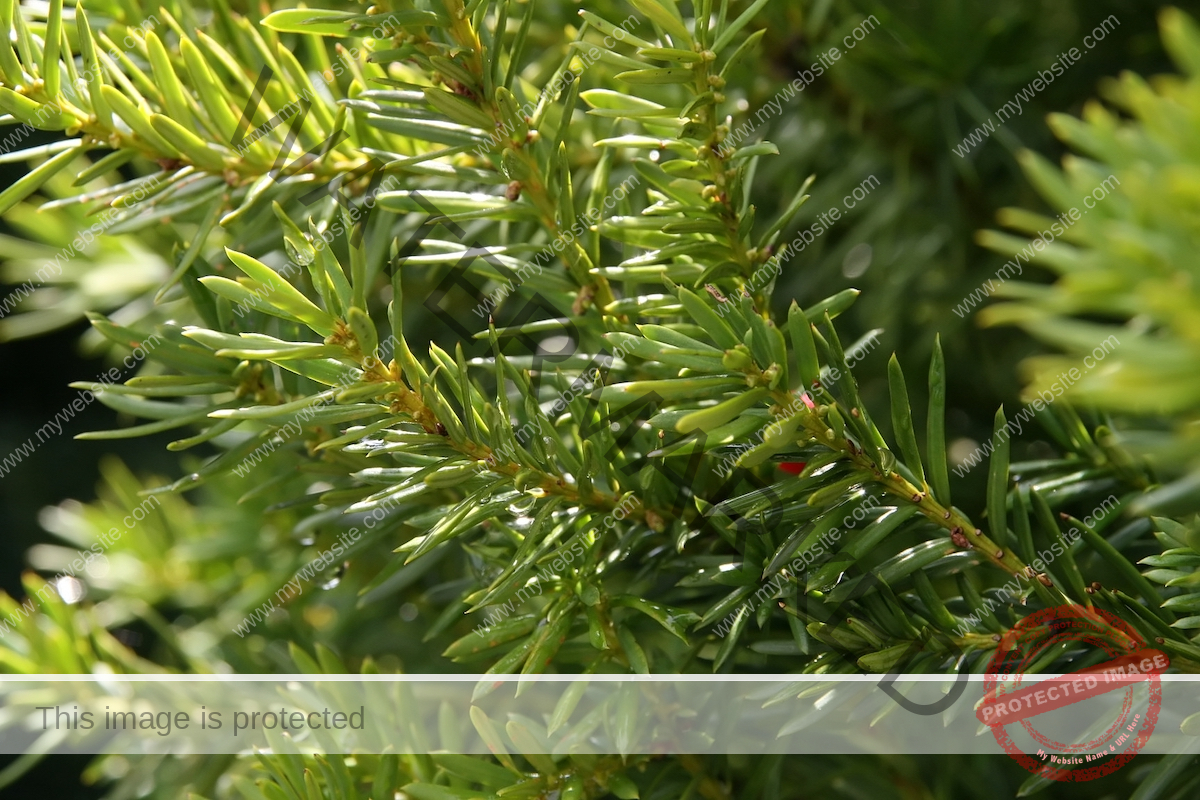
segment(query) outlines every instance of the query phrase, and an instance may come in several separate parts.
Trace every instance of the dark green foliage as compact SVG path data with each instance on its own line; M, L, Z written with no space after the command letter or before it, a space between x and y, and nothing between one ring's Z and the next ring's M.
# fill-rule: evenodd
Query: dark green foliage
M0 671L417 672L861 673L983 671L1003 634L1034 609L1071 603L1115 613L1187 672L1200 668L1194 432L1196 358L1188 268L1193 259L1200 32L1182 12L1162 12L1162 39L1182 74L1148 84L1130 73L1100 90L1127 118L1089 102L1083 117L1054 116L1050 128L1077 153L1059 170L1021 146L1051 147L1033 112L960 154L962 138L1107 11L1103 4L815 3L631 0L630 4L439 0L320 10L167 3L152 23L137 3L86 2L72 12L55 3L0 12L0 103L7 121L61 134L52 144L4 157L31 167L0 194L10 275L37 283L0 335L26 337L88 317L94 349L136 364L120 383L72 383L123 415L120 427L79 437L114 440L170 431L182 467L169 479L138 478L109 462L102 500L47 513L46 528L78 549L96 545L137 568L88 582L86 602L69 605L47 590L0 640ZM446 755L147 760L115 782L117 795L151 779L157 796L389 798L532 797L1010 796L1040 788L1006 764L980 759L942 774L923 759L851 759L571 757L508 754L493 720L471 718L497 758ZM1017 405L1013 368L1029 339L985 339L957 299L989 280L993 266L965 243L1006 202L1033 202L1014 164L1058 212L1114 174L1105 210L1029 260L1062 276L1055 285L1002 280L984 321L1016 324L1068 354L1030 358L1025 400L1051 390L1046 407ZM1102 64L1138 55L1151 22L1125 9L1113 41L1033 104L1079 111ZM1138 797L1184 797L1196 787L1186 759L1170 757L1134 770ZM1066 395L1052 382L1110 334L1121 348ZM322 551L337 552L336 573L281 595L296 572ZM159 502L133 536L103 540L147 496ZM1009 208L1000 221L1028 238L1053 221ZM840 41L846 58L815 84L803 72ZM63 247L70 257L50 288L38 265ZM1011 256L1031 243L988 232L979 241ZM1037 666L1048 673L1073 669L1080 654L1060 651ZM109 630L142 625L148 641L135 652ZM45 548L33 566L51 574L72 551ZM519 747L532 735L513 720L503 730ZM968 434L986 440L977 457L961 452ZM863 363L880 343L899 354ZM0 614L14 616L19 604L0 594Z

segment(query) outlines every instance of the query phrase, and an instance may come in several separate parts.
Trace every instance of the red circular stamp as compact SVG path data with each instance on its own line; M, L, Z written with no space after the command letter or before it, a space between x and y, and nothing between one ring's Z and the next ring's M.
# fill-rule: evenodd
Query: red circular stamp
M1004 638L989 663L985 681L985 696L975 716L990 728L1001 747L1022 766L1049 779L1067 782L1082 782L1097 779L1124 766L1146 745L1157 723L1162 697L1159 675L1169 666L1169 659L1162 651L1146 648L1143 639L1122 619L1101 610L1071 605L1040 610L1021 620ZM1032 721L1034 717L1071 706L1114 691L1123 691L1121 707L1111 720L1096 720L1104 730L1090 734L1087 741L1059 742L1041 733ZM1054 658L1054 653L1078 644L1090 645L1108 656L1102 663L1030 683L1024 680L1030 668L1043 658ZM1036 754L1023 753L1012 737L1013 725L1020 726L1039 746ZM1143 682L1149 683L1149 701L1137 704L1135 689Z

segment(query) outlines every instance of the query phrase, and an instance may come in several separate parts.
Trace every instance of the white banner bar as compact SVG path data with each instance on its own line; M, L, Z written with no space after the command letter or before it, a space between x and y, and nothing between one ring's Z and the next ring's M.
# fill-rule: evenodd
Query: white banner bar
M530 753L826 754L841 753L918 754L1019 753L1091 761L1132 753L1200 752L1200 675L1149 675L1133 676L1027 676L1019 682L987 682L986 676L875 675L497 676L459 675L0 676L0 753L251 753L256 750L322 753L487 753L495 747Z

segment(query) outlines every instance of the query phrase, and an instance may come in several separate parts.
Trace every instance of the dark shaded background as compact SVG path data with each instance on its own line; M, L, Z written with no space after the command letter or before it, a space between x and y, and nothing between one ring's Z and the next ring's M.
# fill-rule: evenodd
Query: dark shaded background
M179 471L175 456L164 449L171 437L102 441L77 441L72 436L85 431L116 427L118 414L95 401L62 428L62 435L49 439L0 480L0 506L4 529L0 541L0 588L15 597L23 597L19 576L26 567L25 553L32 544L51 540L36 522L40 508L71 498L86 501L95 498L99 459L106 454L117 454L138 472L153 472L164 475ZM100 359L88 359L79 355L76 344L88 325L84 323L40 338L0 344L0 372L7 384L0 400L0 458L35 434L36 430L79 395L79 390L69 388L68 381L91 379L111 365Z

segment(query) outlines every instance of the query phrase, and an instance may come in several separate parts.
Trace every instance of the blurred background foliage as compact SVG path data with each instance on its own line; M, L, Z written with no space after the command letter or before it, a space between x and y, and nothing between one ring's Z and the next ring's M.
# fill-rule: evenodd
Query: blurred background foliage
M818 178L793 227L804 228L872 174L882 184L840 222L786 266L773 299L780 316L794 297L805 303L855 285L864 295L842 321L846 342L882 327L882 341L855 368L867 404L886 408L886 354L894 350L907 367L927 364L935 332L941 332L948 368L948 438L966 452L990 435L996 405L1018 403L1022 362L1049 349L1015 327L982 328L974 313L959 317L952 310L1007 260L977 244L978 230L995 227L1000 209L1016 206L1053 215L1061 210L1023 172L1017 154L1026 147L1056 165L1067 151L1045 122L1055 111L1079 118L1105 79L1126 70L1147 77L1172 70L1155 18L1165 3L1142 0L906 0L771 0L752 26L765 29L761 57L737 68L726 91L745 100L740 122L753 117L786 84L873 14L881 26L753 134L777 143L781 152L756 179L759 219L773 218L810 174ZM127 595L109 606L100 595L93 611L116 638L89 645L183 669L202 644L173 642L167 619L187 614L226 628L276 586L266 577L290 574L308 541L285 510L256 525L266 499L235 506L252 483L228 478L203 487L205 508L237 507L230 515L196 514L190 499L177 499L146 523L157 534L115 547L110 568L140 569L156 575L139 601L155 606L165 622L155 630ZM77 546L123 517L138 484L153 486L180 473L166 435L116 442L75 442L64 436L49 442L0 483L5 535L0 538L0 589L20 598L22 570L53 570L63 538ZM107 353L80 316L85 307L131 323L146 313L145 289L158 285L174 241L166 232L150 231L128 245L113 240L88 252L87 259L119 268L123 286L100 285L77 307L62 307L50 286L15 318L0 320L0 372L8 377L0 421L0 452L7 453L75 395L65 384L108 368ZM211 632L224 660L240 672L289 669L288 641L311 651L316 639L338 642L349 660L375 653L381 670L447 669L447 662L421 645L414 620L443 606L449 597L425 597L428 606L347 614L365 580L352 571L340 578L346 586L289 609L299 620L276 619L240 642ZM897 757L870 759L769 759L744 796L941 797L1012 797L1026 777L1006 759L962 759L950 770L942 760ZM1121 24L995 134L962 158L952 151L981 123L980 110L997 109L1110 14ZM39 238L55 241L54 226L78 224L65 209L34 216L26 210L0 221L0 276L11 285L26 280ZM1123 797L1162 762L1148 758L1103 782L1080 788L1054 787L1054 797ZM9 791L52 791L69 797L78 772L50 761ZM534 37L557 42L581 3L541 2ZM73 432L112 428L119 416L96 403L71 424ZM976 469L955 492L959 506L982 506L987 475ZM1013 461L1049 455L1051 448L1030 435L1014 443ZM121 784L131 795L153 796L155 764ZM614 20L629 13L617 0L590 0L582 5ZM291 467L278 459L263 466L254 483L287 478ZM17 179L24 166L0 163L0 186ZM1049 285L1052 272L1028 268L1021 280ZM463 571L462 563L430 565L447 576ZM431 316L417 323L435 337L440 326ZM911 382L915 407L925 405L919 382ZM1100 233L1086 244L1102 252L1108 243ZM731 776L746 766L731 758L725 767ZM1195 780L1173 796L1194 797ZM169 583L170 597L153 594Z
M1017 155L1025 147L1056 163L1067 151L1046 124L1047 115L1058 112L1078 116L1105 78L1126 70L1145 76L1173 70L1156 29L1159 2L967 2L924 0L917 2L768 3L767 15L774 15L765 40L772 69L754 78L747 100L751 115L778 90L778 83L835 46L865 17L874 14L882 24L806 90L784 115L764 126L768 138L781 144L769 177L781 182L779 192L762 194L787 199L807 174L817 174L811 199L801 211L798 228L807 226L872 173L882 182L850 215L789 263L776 288L775 303L781 310L793 298L821 297L852 284L864 292L844 322L857 325L856 335L882 327L881 345L854 368L867 402L886 403L886 354L895 351L908 369L927 363L935 332L940 332L948 368L947 435L953 454L967 452L990 436L995 407L1018 408L1017 364L1043 348L1009 329L983 329L973 314L958 316L953 309L1007 261L976 243L978 230L995 226L999 210L1012 206L1043 211L1048 208L1020 168ZM952 150L1064 52L1081 45L1083 37L1112 14L1122 23L990 137L961 158ZM1045 457L1051 452L1034 433L1014 443L1013 459ZM983 496L982 471L969 474L961 491L972 505ZM1028 268L1023 279L1046 283L1049 274ZM915 407L925 402L916 386Z

